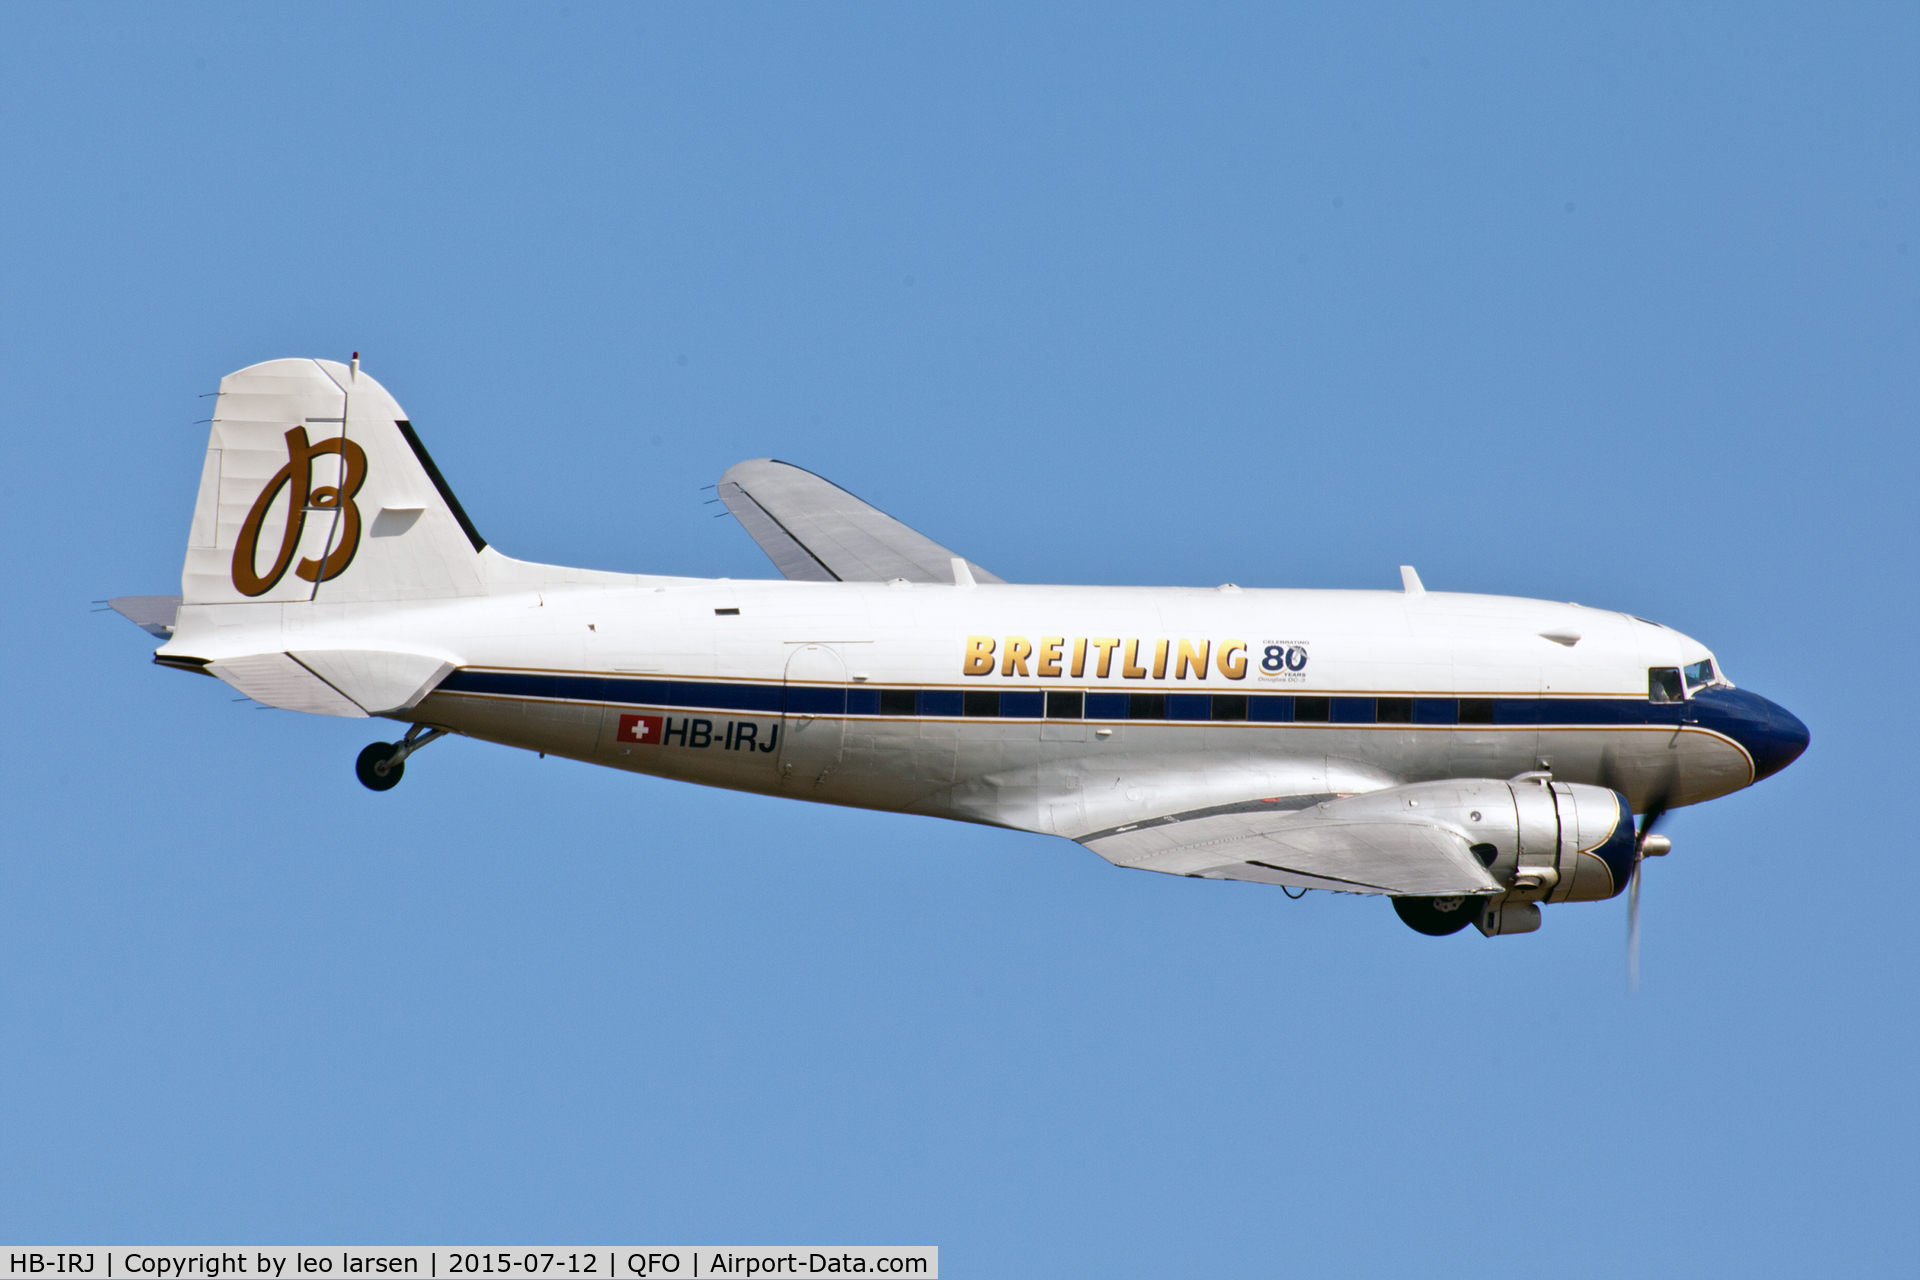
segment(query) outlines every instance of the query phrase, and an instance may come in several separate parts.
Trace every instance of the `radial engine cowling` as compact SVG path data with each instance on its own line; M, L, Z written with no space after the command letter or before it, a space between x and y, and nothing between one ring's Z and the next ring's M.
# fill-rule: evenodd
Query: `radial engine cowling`
M1590 901L1613 897L1626 887L1634 865L1634 821L1624 797L1604 787L1554 781L1544 774L1528 774L1507 782L1476 779L1437 781L1396 787L1338 802L1344 809L1361 805L1391 807L1397 816L1419 816L1454 827L1468 837L1472 853L1508 891L1499 903Z

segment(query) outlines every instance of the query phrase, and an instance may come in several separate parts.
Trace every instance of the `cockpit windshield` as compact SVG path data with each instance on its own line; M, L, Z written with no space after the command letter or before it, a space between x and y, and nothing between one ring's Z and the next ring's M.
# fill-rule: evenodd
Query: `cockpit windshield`
M1701 690L1711 686L1726 683L1717 671L1714 663L1710 658L1679 668L1650 668L1648 672L1649 680L1649 700L1656 703L1679 702L1691 698Z

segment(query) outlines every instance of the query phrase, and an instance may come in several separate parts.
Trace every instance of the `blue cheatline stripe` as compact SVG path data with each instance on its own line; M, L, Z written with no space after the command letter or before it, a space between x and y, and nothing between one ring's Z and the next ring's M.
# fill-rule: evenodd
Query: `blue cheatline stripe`
M881 689L868 686L793 686L535 672L464 669L454 672L439 687L439 692L752 713L881 716ZM1330 715L1312 722L1347 725L1506 727L1559 726L1680 726L1687 704L1656 704L1633 698L1519 698L1376 697L1332 696ZM1215 711L1212 693L1165 692L1163 696L1131 698L1128 692L1096 690L1085 692L1085 720L1236 721L1243 719L1238 700L1245 700L1244 720L1260 723L1296 723L1293 695L1224 693L1236 701ZM914 717L1042 718L1043 690L1002 688L967 691L955 689L888 690L915 695ZM904 709L883 714L906 717Z
M441 691L632 705L688 707L779 714L785 705L783 686L627 678L554 673L463 670L454 672L438 687ZM808 690L829 695L833 705L816 710L841 710L841 704L833 699L834 690Z

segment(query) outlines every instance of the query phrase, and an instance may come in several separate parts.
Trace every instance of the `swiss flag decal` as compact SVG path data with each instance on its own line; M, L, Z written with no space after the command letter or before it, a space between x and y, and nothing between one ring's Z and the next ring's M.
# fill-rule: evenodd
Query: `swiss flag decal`
M617 742L629 743L659 744L662 740L663 720L661 716L634 714L622 714L618 721Z

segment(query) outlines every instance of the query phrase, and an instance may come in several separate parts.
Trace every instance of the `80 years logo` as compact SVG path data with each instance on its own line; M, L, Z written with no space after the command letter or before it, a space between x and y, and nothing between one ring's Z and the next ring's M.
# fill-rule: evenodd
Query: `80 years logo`
M1307 646L1299 641L1263 641L1259 666L1260 674L1264 680L1304 680L1304 673L1308 660Z

